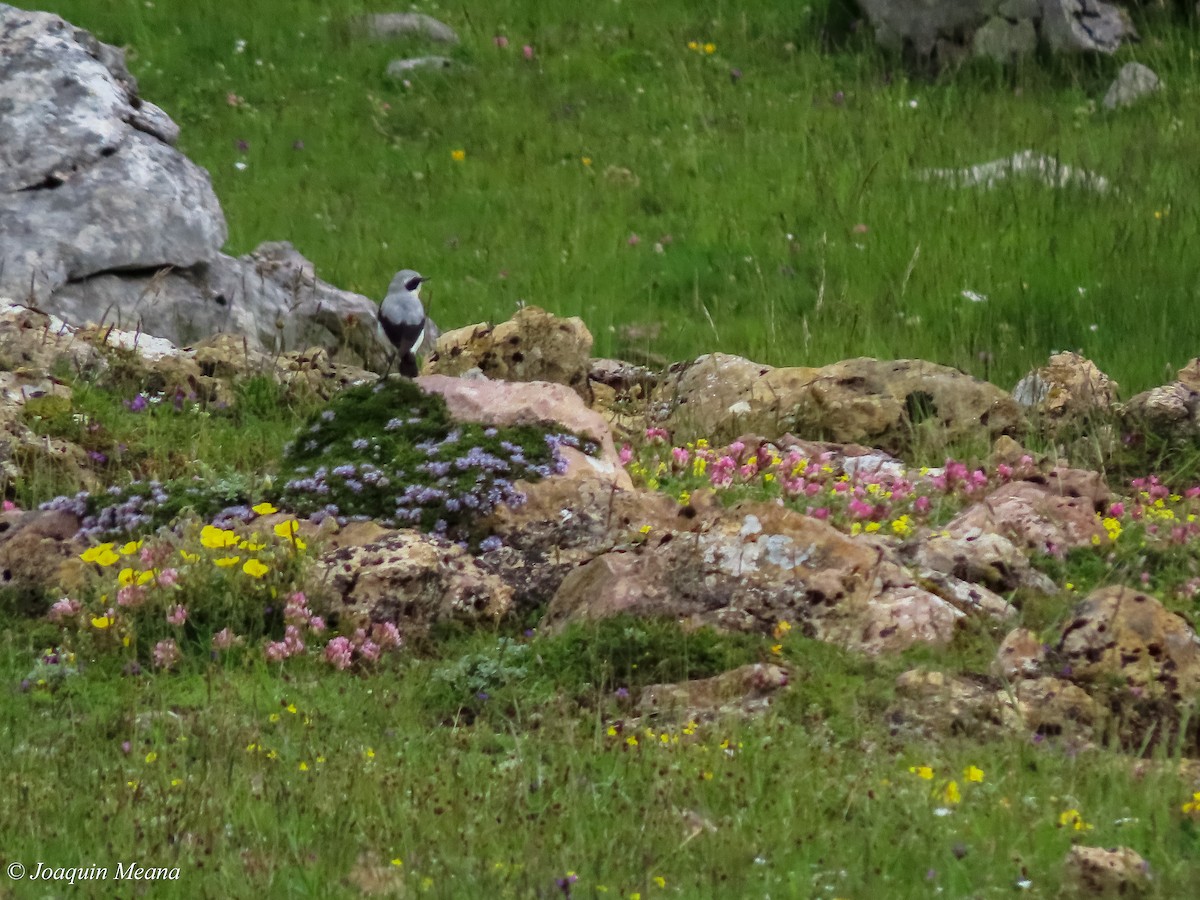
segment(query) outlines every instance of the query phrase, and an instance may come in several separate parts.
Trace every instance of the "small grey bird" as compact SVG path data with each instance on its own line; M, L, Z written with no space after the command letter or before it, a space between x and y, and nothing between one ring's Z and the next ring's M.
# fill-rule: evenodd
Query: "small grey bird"
M416 355L427 340L432 342L440 332L435 324L427 317L419 296L420 286L427 278L412 269L403 269L394 276L378 312L380 326L388 339L396 348L400 355L399 370L402 377L416 377L419 373Z

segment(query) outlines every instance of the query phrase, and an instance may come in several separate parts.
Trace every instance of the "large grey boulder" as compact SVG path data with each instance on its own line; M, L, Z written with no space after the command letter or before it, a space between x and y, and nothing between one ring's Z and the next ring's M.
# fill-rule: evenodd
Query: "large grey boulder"
M376 304L364 296L339 289L317 278L312 264L285 241L261 244L253 253L237 258L221 254L193 268L132 275L100 275L62 286L41 307L67 321L79 324L94 322L165 338L182 347L216 333L241 335L249 348L277 353L314 347L324 347L340 360L379 370L385 366L391 349L378 335Z
M43 301L62 284L99 273L170 266L189 267L215 256L226 239L226 225L207 173L170 146L179 130L164 112L141 100L120 52L52 14L26 11L0 3L0 176L0 295Z
M1055 52L1091 52L1112 53L1126 42L1138 39L1127 14L1115 5L1097 0L859 0L859 4L875 32L878 43L892 49L910 49L923 58L935 58L942 62L970 54L1003 61L1032 52L1040 43Z

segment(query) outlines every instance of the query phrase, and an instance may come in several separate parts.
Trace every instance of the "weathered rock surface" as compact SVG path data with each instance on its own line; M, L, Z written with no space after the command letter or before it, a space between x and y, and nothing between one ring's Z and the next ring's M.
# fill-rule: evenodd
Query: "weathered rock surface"
M50 582L62 564L72 559L78 551L74 539L79 527L79 519L63 511L37 512L5 512L0 519L0 587L14 591L23 614L33 616L44 614L48 606L43 595L50 587Z
M1097 498L1095 486L1090 494L1072 484L1069 490L1063 490L1061 484L1018 481L1001 486L951 520L945 528L952 538L971 540L986 534L998 534L1022 549L1054 554L1076 547L1093 546L1093 537L1103 545L1110 542L1097 514L1106 500Z
M935 58L943 64L970 53L1003 61L1034 51L1041 42L1056 52L1113 52L1124 43L1138 38L1124 10L1100 0L916 0L859 0L880 44L893 49L911 48L921 58Z
M446 70L455 66L455 61L448 57L434 55L392 60L386 68L386 76L393 78L404 78L413 73L425 70Z
M358 28L374 39L387 40L400 37L413 36L440 43L458 43L459 39L456 33L450 26L427 14L408 12L401 13L393 12L364 15L354 21Z
M1121 408L1121 415L1127 427L1136 430L1150 430L1168 436L1181 436L1190 437L1200 433L1200 388L1193 379L1194 369L1184 371L1189 380L1172 382L1135 395Z
M551 603L542 626L552 630L574 621L596 620L621 613L670 618L693 625L709 625L730 630L768 632L784 619L801 628L807 635L868 653L898 651L916 643L943 644L951 639L956 623L968 613L920 587L915 578L881 548L847 536L823 522L772 504L743 503L695 524L692 530L655 535L652 530L643 546L604 554L567 575Z
M6 121L0 143L0 294L43 301L63 283L103 272L171 266L189 267L214 256L226 239L225 223L207 174L171 146L176 129L166 116L138 98L136 83L125 70L121 51L101 43L56 16L0 5L0 105Z
M1120 70L1117 77L1108 89L1103 101L1103 106L1109 110L1130 106L1144 97L1161 90L1161 83L1156 73L1148 67L1140 63L1131 62L1124 65Z
M437 340L434 351L425 370L426 374L459 375L476 368L490 379L519 382L546 381L567 385L589 400L588 381L592 336L580 318L561 318L536 307L524 307L511 319L498 325L479 324L444 333Z
M713 356L700 358L691 366L671 373L655 393L655 413L677 441L704 437L723 442L748 431L771 438L789 431L803 436L847 443L867 443L893 453L908 445L919 428L929 439L946 441L983 430L992 435L1018 430L1022 422L1015 402L995 386L947 367L918 360L884 361L866 358L849 360L818 368L774 368Z
M1009 157L987 161L962 168L933 168L920 170L915 174L920 180L943 182L955 187L964 188L978 186L988 190L1013 176L1036 180L1052 188L1076 187L1102 194L1107 193L1111 187L1110 181L1102 175L1068 165L1054 157L1027 149L1014 153Z
M330 612L342 622L394 622L406 633L422 633L437 621L492 623L508 613L512 604L512 590L498 578L481 570L465 550L436 536L405 530L364 545L342 547L322 557L318 565L325 570L318 577L334 596Z
M789 685L788 671L780 666L760 663L742 666L713 677L671 684L657 684L644 687L632 711L643 720L653 718L656 723L702 721L729 716L749 716L761 713L769 709L776 694Z
M1089 360L1073 351L1053 355L1046 366L1029 373L1014 388L1013 397L1022 408L1030 409L1053 420L1058 420L1111 410L1116 402L1119 385L1102 372Z
M1068 852L1064 864L1064 895L1071 898L1131 898L1144 895L1152 886L1149 863L1139 854L1129 847L1106 848L1076 845Z
M967 529L955 535L937 533L920 539L909 552L913 563L1001 593L1023 587L1048 594L1056 593L1057 588L1049 578L1031 566L1026 555L1007 538L995 532L975 531Z
M270 242L237 259L216 253L190 270L163 271L146 275L101 275L65 285L41 306L75 325L93 322L165 338L182 347L221 332L232 334L252 348L274 354L320 347L339 361L383 372L392 347L379 334L376 305L366 297L336 288L316 277L313 265L286 242Z
M1193 707L1200 699L1200 638L1183 618L1167 610L1153 596L1128 588L1113 586L1098 589L1077 605L1055 649L1070 668L1072 681L1102 689L1111 684L1122 685L1131 702L1161 700L1176 708Z

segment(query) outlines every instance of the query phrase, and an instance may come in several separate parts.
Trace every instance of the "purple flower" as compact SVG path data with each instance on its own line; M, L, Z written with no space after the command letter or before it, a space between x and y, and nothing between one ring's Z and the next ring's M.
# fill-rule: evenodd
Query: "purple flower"
M148 405L147 397L143 394L139 393L133 400L125 402L126 407L131 411L137 413L146 409Z
M481 541L480 546L480 551L485 553L500 550L503 546L503 541L498 535L491 535Z

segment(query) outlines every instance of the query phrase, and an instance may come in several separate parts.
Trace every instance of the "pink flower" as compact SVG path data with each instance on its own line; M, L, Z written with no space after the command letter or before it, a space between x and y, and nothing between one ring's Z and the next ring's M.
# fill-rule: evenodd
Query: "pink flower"
M1000 478L1006 481L1012 478L1013 471L1012 467L1002 463L997 466L997 472Z
M927 514L931 505L930 497L923 495L914 500L914 511L920 514Z
M2 506L4 512L14 511L18 509L17 505L13 502L9 500L4 500L3 503L3 508Z
M157 583L162 587L170 587L176 584L178 580L178 570L174 568L168 568L160 571L157 576Z
M158 642L153 649L153 664L159 668L172 668L181 658L182 654L174 639L167 639Z
M345 636L339 636L329 641L325 649L325 659L339 671L347 669L351 666L353 647L351 643Z
M669 439L669 433L666 429L659 427L650 427L645 430L645 436L647 440L653 443L666 443Z
M503 35L498 35L494 37L494 42L495 46L501 49L507 48L509 42L507 37Z
M624 444L619 452L619 460L622 465L628 465L633 457L633 449L628 443Z
M384 649L399 647L402 642L402 638L396 625L392 622L376 623L371 630L371 638Z
M531 45L523 45L523 55L526 60L532 60L534 56L534 50Z
M318 634L326 630L326 624L323 618L319 616L313 615L308 619L308 626L311 631Z
M827 507L814 508L809 507L806 513L813 518L820 520L828 520L830 512Z
M686 448L676 447L672 449L672 457L674 464L678 467L686 467L690 460L690 453Z
M284 610L284 622L290 626L306 624L309 621L311 614L307 607L303 593L289 598ZM300 597L301 601L298 605L295 601L296 596Z
M1125 510L1124 503L1119 501L1111 504L1109 508L1109 516L1115 518L1119 518L1124 514Z
M213 648L217 650L228 650L240 639L227 627L213 635L212 642Z
M131 608L140 605L144 599L144 591L143 587L134 585L128 585L119 589L117 595L117 602L119 606L127 607Z
M73 617L79 613L82 608L82 604L78 601L73 599L64 597L54 603L51 607L48 613L48 618L53 622L60 622Z
M284 644L289 655L295 655L304 651L305 645L301 637L299 629L296 625L286 625Z
M640 237L635 233L631 233L627 239L627 245L631 247L636 247L640 242Z
M278 642L270 642L265 645L264 650L268 662L280 662L286 659L290 655L286 642L280 641Z
M367 640L367 631L361 627L356 629L351 639L352 644L356 649L360 647L365 640Z
M176 605L172 610L168 612L166 619L168 623L174 626L181 626L188 620L188 613L186 608L181 605Z
M372 662L377 661L381 652L381 648L372 640L369 639L364 641L359 650L362 657Z

